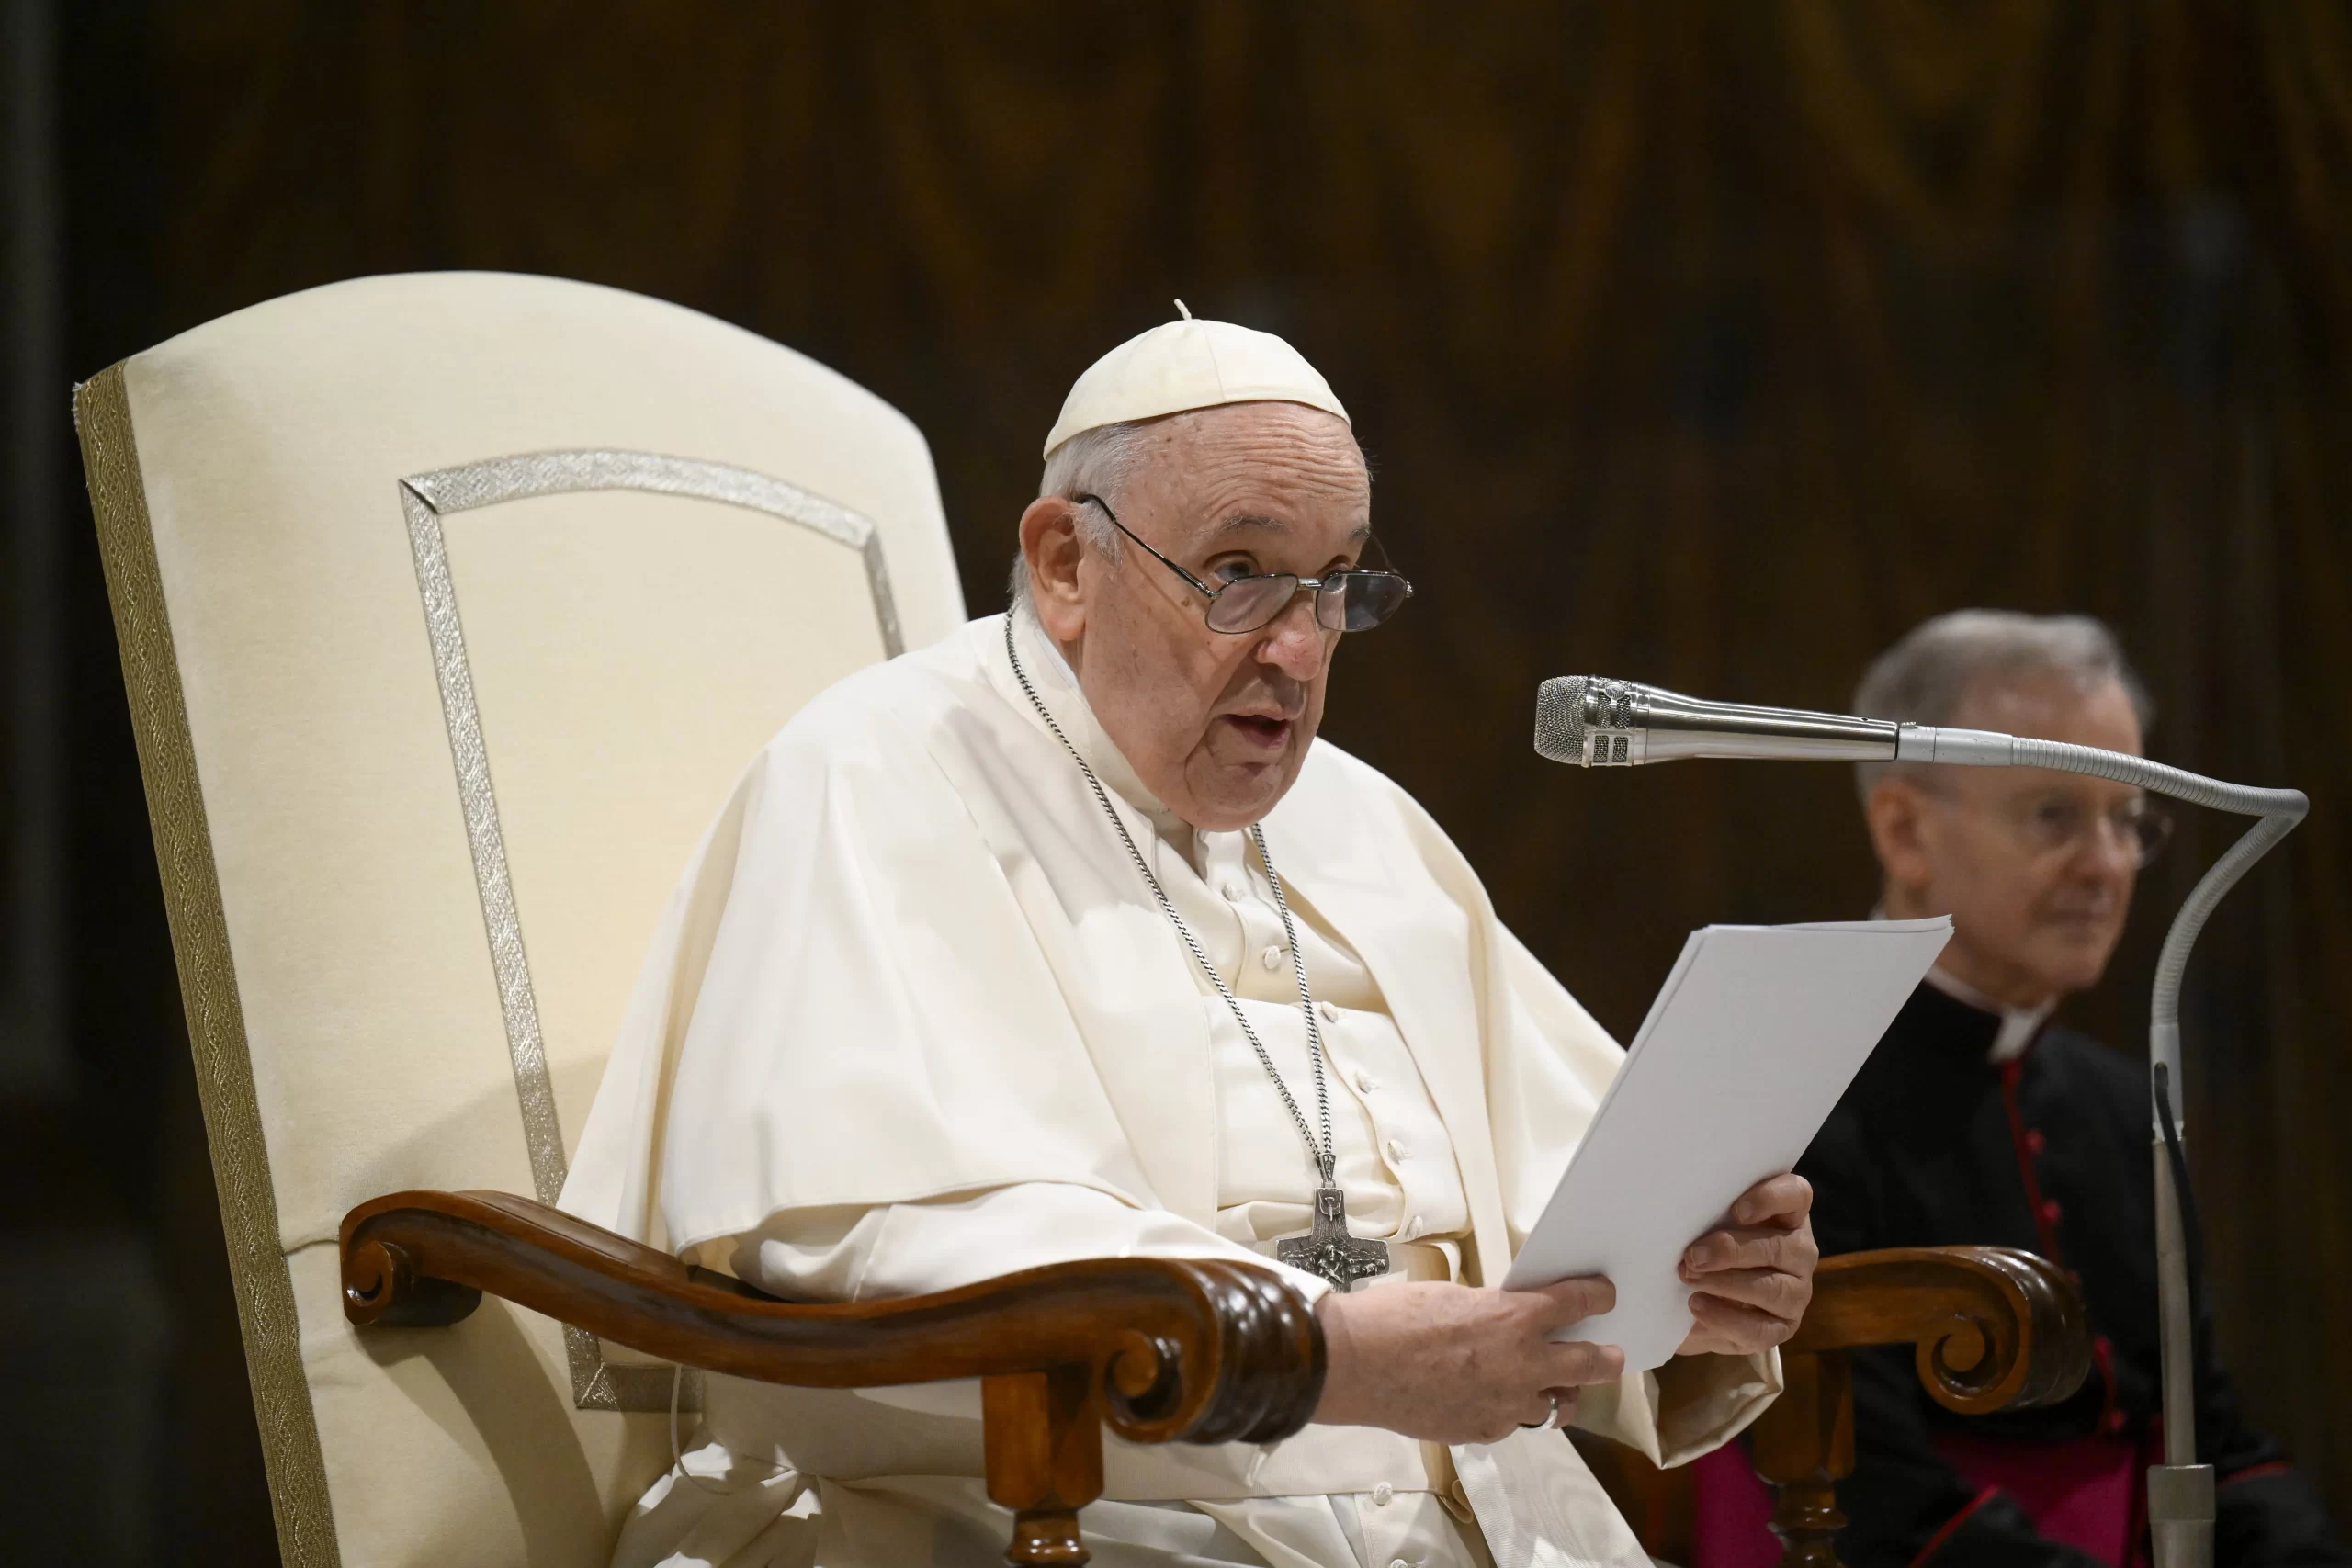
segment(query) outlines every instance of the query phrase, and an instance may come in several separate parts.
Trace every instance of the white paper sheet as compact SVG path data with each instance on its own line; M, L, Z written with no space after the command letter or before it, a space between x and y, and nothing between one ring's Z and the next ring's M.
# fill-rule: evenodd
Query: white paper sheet
M1730 1204L1754 1182L1791 1169L1951 936L1951 921L1944 919L1705 929L1691 933L1550 1201L1504 1280L1505 1289L1532 1289L1580 1275L1608 1275L1618 1288L1615 1310L1559 1331L1554 1338L1620 1345L1630 1371L1653 1368L1670 1359L1693 1323L1677 1265L1688 1244L1725 1221Z

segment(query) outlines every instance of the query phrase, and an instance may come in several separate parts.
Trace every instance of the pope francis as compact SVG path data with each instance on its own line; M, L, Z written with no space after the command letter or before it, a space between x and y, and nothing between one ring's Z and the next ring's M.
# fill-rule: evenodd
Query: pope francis
M843 682L808 705L753 761L687 869L656 940L577 1154L565 1208L792 1298L864 1299L933 1291L1053 1261L1122 1254L1244 1258L1275 1268L1317 1303L1329 1368L1315 1424L1279 1445L1108 1447L1106 1495L1080 1520L1102 1568L1238 1563L1295 1568L1648 1563L1558 1426L1573 1422L1673 1465L1724 1441L1779 1392L1778 1351L1809 1300L1815 1256L1804 1183L1786 1176L1726 1197L1733 1223L1689 1247L1694 1325L1676 1359L1628 1374L1615 1348L1545 1337L1611 1303L1606 1280L1513 1293L1495 1289L1611 1079L1621 1051L1498 920L1475 873L1409 796L1316 734L1341 635L1376 626L1410 596L1402 576L1369 564L1370 485L1347 415L1323 378L1281 338L1187 315L1119 346L1080 377L1047 439L1041 495L1021 515L1012 610ZM1011 1517L985 1497L976 1388L809 1392L711 1377L695 1445L631 1516L618 1562L889 1568L998 1563Z

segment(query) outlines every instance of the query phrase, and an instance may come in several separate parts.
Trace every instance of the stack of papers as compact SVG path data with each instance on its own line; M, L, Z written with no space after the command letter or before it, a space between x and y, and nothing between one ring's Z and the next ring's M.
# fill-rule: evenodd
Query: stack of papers
M1693 1323L1678 1265L1688 1244L1726 1222L1730 1204L1758 1180L1791 1170L1952 933L1948 917L1922 920L1709 927L1690 935L1550 1201L1503 1282L1506 1289L1533 1289L1581 1275L1607 1275L1618 1289L1615 1310L1561 1330L1553 1338L1619 1345L1629 1371L1655 1368L1672 1357Z

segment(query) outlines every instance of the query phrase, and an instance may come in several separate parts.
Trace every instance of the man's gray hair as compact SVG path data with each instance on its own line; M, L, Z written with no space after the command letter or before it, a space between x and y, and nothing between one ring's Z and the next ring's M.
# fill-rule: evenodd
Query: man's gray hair
M1147 421L1110 423L1082 431L1064 441L1048 455L1039 486L1038 498L1058 498L1075 502L1091 493L1116 506L1142 456ZM1120 558L1122 540L1117 529L1098 507L1080 506L1077 524L1081 539L1114 564ZM1015 610L1026 605L1029 595L1029 570L1024 555L1016 545L1008 584L1009 601Z
M1951 723L1972 695L2053 676L2086 693L2114 681L2122 686L2144 732L2154 714L2147 690L2108 626L2093 617L2077 615L2039 615L2007 610L1964 609L1940 615L1921 624L1872 662L1856 693L1853 710L1861 716L1940 726ZM1910 775L1920 764L1858 763L1858 784L1863 800L1890 771Z

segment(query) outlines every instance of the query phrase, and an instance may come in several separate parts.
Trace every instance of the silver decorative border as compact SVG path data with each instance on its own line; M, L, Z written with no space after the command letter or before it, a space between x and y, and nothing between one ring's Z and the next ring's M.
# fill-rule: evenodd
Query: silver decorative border
M568 1171L537 1002L518 917L442 524L447 515L518 500L561 493L620 490L686 496L752 510L822 535L861 554L888 657L904 650L876 526L863 515L771 476L725 464L626 450L587 449L508 456L411 476L399 482L514 1077L537 1198L550 1205L558 1200ZM665 1367L608 1367L590 1332L566 1325L564 1340L577 1408L658 1412L670 1407L673 1373ZM682 1409L699 1405L698 1379L690 1374L680 1400Z

